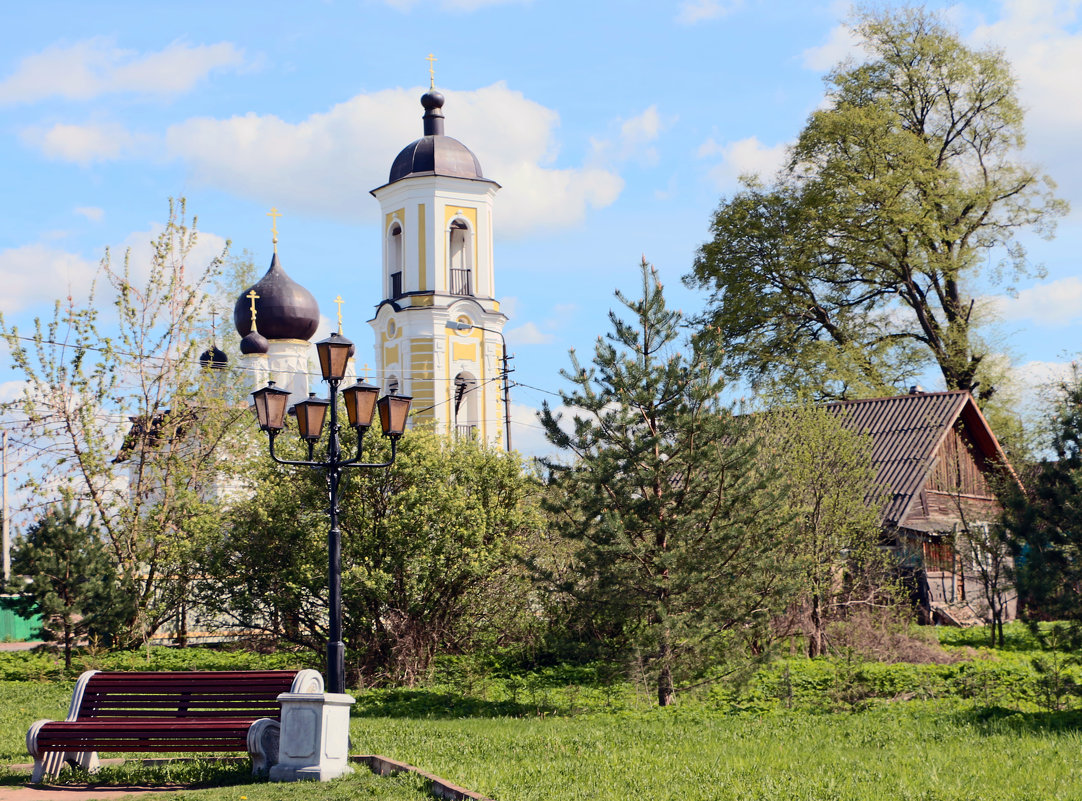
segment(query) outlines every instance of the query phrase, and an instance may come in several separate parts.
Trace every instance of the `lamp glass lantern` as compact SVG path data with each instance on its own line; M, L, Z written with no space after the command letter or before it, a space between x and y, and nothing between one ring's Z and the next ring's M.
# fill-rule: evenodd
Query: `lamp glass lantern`
M324 399L316 398L315 393L310 393L308 398L295 404L294 413L297 419L299 432L302 439L310 441L318 440L321 434L324 423L326 412L331 401Z
M398 395L386 395L377 402L383 435L396 439L404 433L411 403L413 397Z
M287 402L290 395L288 391L277 388L274 381L269 381L266 386L252 393L256 418L261 429L265 431L281 431L284 427Z
M341 380L345 376L347 364L353 344L349 339L333 331L327 338L316 343L316 347L323 379L328 381L335 380Z
M364 382L359 382L341 391L345 402L349 425L354 428L366 429L370 427L373 421L379 389L375 386Z

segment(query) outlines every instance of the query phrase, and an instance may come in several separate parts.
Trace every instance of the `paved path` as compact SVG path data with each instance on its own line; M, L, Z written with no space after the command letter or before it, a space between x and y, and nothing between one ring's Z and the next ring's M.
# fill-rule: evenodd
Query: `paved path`
M32 787L28 786L18 787L0 786L0 801L86 801L90 799L115 799L129 797L137 798L139 794L170 792L189 788L183 787L157 786L153 787L138 786L101 788L82 785L41 785Z
M31 786L0 786L0 801L85 801L89 799L113 799L150 793L172 792L189 788L179 785L174 786L166 785L152 787L135 785L123 786L96 787L85 785L46 785ZM32 763L7 765L9 769L16 772L25 772L26 781L29 781ZM117 758L101 760L104 764L121 763L125 760Z

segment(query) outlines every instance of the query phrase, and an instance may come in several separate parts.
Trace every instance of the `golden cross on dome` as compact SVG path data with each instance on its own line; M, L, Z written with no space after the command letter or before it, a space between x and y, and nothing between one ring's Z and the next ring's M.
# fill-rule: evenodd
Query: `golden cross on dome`
M340 294L332 301L337 304L338 332L340 335L343 333L342 324L342 311L341 307L344 302Z
M277 218L283 215L277 211L276 207L272 207L271 211L266 215L272 217L272 231L274 251L275 255L277 253L278 233L276 225Z
M434 55L430 53L425 60L429 61L430 81L430 89L434 89L434 63L438 60Z
M251 324L252 330L256 332L256 319L257 313L255 301L260 297L253 288L245 297L250 298Z
M210 315L212 324L212 342L216 343L216 323L217 311L213 307L210 311Z
M364 366L363 374L364 372L363 379L361 380L367 381L368 377L369 365L368 367L367 362Z

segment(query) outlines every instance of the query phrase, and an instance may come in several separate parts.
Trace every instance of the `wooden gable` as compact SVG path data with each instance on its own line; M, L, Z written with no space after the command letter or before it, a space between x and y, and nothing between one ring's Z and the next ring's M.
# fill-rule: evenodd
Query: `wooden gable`
M879 491L887 500L883 513L883 526L932 533L949 533L964 519L970 523L991 521L999 511L993 490L994 474L1003 464L1011 477L1014 473L987 422L968 392L917 393L893 397L835 403L828 405L845 428L870 436L873 443L872 459Z

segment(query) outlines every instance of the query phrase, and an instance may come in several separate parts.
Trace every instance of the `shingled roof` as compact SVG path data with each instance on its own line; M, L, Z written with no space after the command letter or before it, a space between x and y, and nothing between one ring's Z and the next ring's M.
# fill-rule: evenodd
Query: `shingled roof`
M876 470L876 486L887 496L882 518L885 525L900 525L927 480L941 444L959 419L964 422L975 444L985 457L1008 466L1007 459L986 420L969 393L964 391L921 392L886 398L836 402L825 407L835 414L845 429L868 435L872 440L872 463Z

